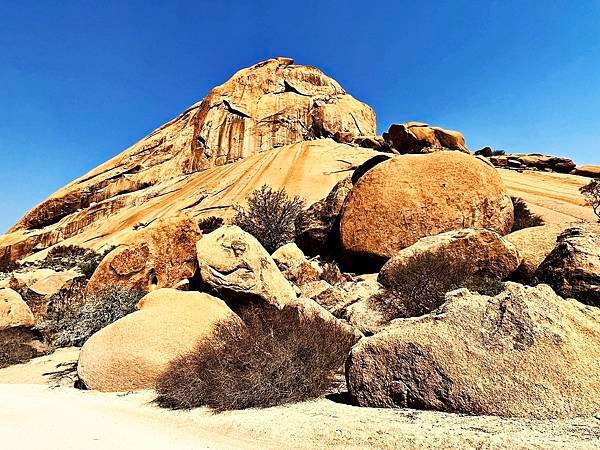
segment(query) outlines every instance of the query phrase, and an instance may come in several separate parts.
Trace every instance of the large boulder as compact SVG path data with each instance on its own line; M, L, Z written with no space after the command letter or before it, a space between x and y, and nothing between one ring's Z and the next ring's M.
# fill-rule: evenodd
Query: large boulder
M78 365L78 373L87 388L107 392L152 389L160 375L172 360L193 350L198 343L212 335L217 325L230 320L234 321L239 319L222 300L204 293L194 292L183 292L171 289L158 289L146 295L139 303L139 310L120 319L104 328L92 336L82 347Z
M296 244L310 255L324 255L335 254L339 248L339 217L344 203L353 186L351 177L347 177L335 185L327 197L313 204L296 219L295 227L296 231Z
M567 226L558 224L549 224L547 225L525 228L506 235L505 239L513 244L517 249L521 258L521 264L512 276L513 280L525 283L530 283L533 279L537 270L540 265L555 247L557 238Z
M418 239L456 229L469 228L488 228L504 236L510 231L514 220L513 205L496 170L472 156L457 152L442 151L426 155L409 155L397 156L377 165L360 178L349 194L343 206L340 227L340 236L342 249L348 262L355 265L361 262L382 263L399 251L415 243Z
M30 308L23 300L17 292L9 288L0 289L0 331L16 327L30 327L35 324L35 320Z
M454 150L469 153L463 136L460 132L434 127L424 123L418 122L409 122L402 124L394 124L389 128L388 132L383 134L384 140L390 143L392 148L396 150L401 154L428 153L441 150Z
M558 236L555 247L537 269L535 276L536 281L550 285L563 297L572 297L586 304L594 306L600 306L600 234L582 226L567 229Z
M220 228L204 236L197 244L197 254L202 282L228 300L243 302L248 302L254 300L260 300L280 307L296 299L295 291L279 270L272 258L255 237L236 226L228 225Z
M527 287L507 282L506 291L495 297L487 297L462 289L448 294L446 302L438 311L416 318L398 320L378 334L361 340L351 351L347 365L348 392L355 404L373 407L403 407L473 414L545 418L570 417L596 414L600 408L600 310L558 297L548 286Z
M0 291L0 368L10 365L23 362L43 354L48 350L46 345L42 342L32 328L35 323L34 315L29 307L17 292L9 288L2 288Z
M485 229L461 229L419 239L416 243L396 253L381 269L378 279L382 285L388 287L394 284L394 279L399 273L415 271L411 265L417 258L424 255L441 256L453 264L460 267L466 277L494 278L503 279L507 277L519 267L520 261L519 253L514 245L493 231Z
M119 285L132 290L147 292L155 288L174 287L183 280L190 279L194 276L197 267L195 248L196 243L202 236L196 221L185 214L163 219L159 219L148 226L132 233L122 244L107 255L96 269L87 286L87 294L92 293L112 285Z

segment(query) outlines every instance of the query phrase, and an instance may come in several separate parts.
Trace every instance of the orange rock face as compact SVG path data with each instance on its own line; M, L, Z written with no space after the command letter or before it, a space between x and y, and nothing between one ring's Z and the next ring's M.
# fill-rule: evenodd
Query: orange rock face
M463 136L460 132L431 126L427 124L418 122L410 122L403 124L393 124L388 131L382 136L385 140L391 143L392 148L401 154L426 153L442 150L457 150L462 152L469 153Z
M196 270L195 244L202 236L195 220L188 216L182 215L158 220L147 227L133 232L120 245L106 256L95 271L87 286L87 294L109 286L121 285L133 290L147 292L154 288L175 287L180 281L192 278Z
M400 250L413 244L420 238L460 228L487 228L504 235L510 231L514 220L512 203L496 170L472 156L457 152L436 152L428 155L407 155L397 156L376 166L361 177L348 196L342 211L340 231L342 249L349 261L365 259L374 262L383 262Z
M143 211L149 203L164 203L167 198L173 204L187 194L187 204L173 205L173 209L200 209L206 206L206 199L218 195L216 191L227 191L233 182L227 170L204 173L269 150L295 143L327 137L342 133L354 136L375 134L375 116L371 108L349 96L338 83L315 68L296 65L288 58L275 58L239 71L228 81L212 90L205 98L122 153L66 186L32 209L11 229L9 234L0 238L0 264L17 260L80 234L89 229L107 228L98 223L129 209L130 213L108 233L112 234L131 225L132 210L144 220L171 213L163 208L153 216ZM103 231L73 239L75 243L96 248L108 235ZM269 157L255 159L253 166L240 167L239 177L252 182L252 172L259 176L259 166L269 162ZM192 178L197 183L203 184L204 192L181 192ZM322 173L330 167L317 167L309 168ZM324 194L334 185L325 185ZM219 176L230 184L220 183Z

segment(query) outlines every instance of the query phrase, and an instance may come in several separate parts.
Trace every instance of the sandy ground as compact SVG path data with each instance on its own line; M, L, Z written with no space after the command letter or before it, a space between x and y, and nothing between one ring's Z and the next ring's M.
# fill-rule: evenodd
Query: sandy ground
M54 370L58 364L75 360L78 350L66 349L52 355L37 359L25 364L0 370L0 432L2 447L13 450L37 450L154 449L293 448L382 448L541 449L600 448L600 417L547 421L485 417L473 417L425 411L360 408L325 399L263 410L250 410L216 414L204 409L183 412L163 410L151 404L154 395L151 391L123 394L108 394L77 390L68 386L51 387L57 383L44 373Z
M580 187L590 183L590 178L578 176L527 170L522 172L504 169L498 170L510 194L521 198L529 204L532 211L541 216L548 224L576 222L577 221L598 222L591 207L585 205L585 200L579 191Z

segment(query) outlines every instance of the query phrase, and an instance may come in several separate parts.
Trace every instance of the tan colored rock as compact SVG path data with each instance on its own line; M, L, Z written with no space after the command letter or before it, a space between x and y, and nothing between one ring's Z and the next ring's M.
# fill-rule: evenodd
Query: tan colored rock
M388 132L383 134L383 138L387 141L391 143L392 148L396 150L401 154L426 153L442 150L457 150L462 152L469 153L463 136L460 132L429 126L428 124L417 122L409 122L404 124L394 124L389 128Z
M17 291L20 291L28 288L36 283L36 282L57 274L53 269L45 268L22 272L14 272L10 278L8 285L8 287Z
M594 178L600 178L600 166L594 165L582 165L576 167L571 173L575 175Z
M510 231L514 220L512 203L496 170L471 156L458 152L447 152L443 151L425 155L409 155L397 156L376 166L361 177L348 196L342 211L340 230L341 245L348 261L357 265L361 260L381 263L399 251L413 244L420 238L462 228L487 228L504 235Z
M316 262L304 260L305 261L282 272L285 279L297 286L300 287L307 283L318 281L322 275L322 270Z
M102 261L89 281L86 291L89 295L108 286L120 285L132 290L147 292L155 288L174 287L184 280L192 278L196 271L196 243L202 236L196 220L186 215L181 215L169 218L159 219L148 226L140 229L131 234L120 246L109 253Z
M307 260L303 252L298 247L295 243L292 242L284 245L277 249L271 256L278 267L282 272L294 267L298 266L307 261Z
M336 184L326 197L313 204L302 214L296 219L296 242L303 250L312 255L325 255L335 253L339 245L337 223L345 200L353 186L351 177L347 177Z
M101 251L108 246L115 246L127 240L137 227L152 223L158 218L172 217L184 213L199 219L215 215L226 219L234 215L234 205L243 204L252 191L268 183L274 190L283 187L290 196L301 196L309 205L328 195L334 185L356 167L373 156L373 151L336 143L329 139L320 139L290 145L257 154L230 164L218 166L170 179L167 175L152 186L111 197L70 214L59 222L41 229L23 230L0 236L0 266L3 260L12 261L24 258L28 261L42 260L54 245L75 245L92 248ZM141 171L139 177L150 176L151 171Z
M436 312L416 318L398 320L376 335L363 339L352 349L347 366L347 376L350 395L357 405L377 407L403 407L483 415L513 416L545 419L593 415L600 411L600 310L558 297L548 286L527 287L507 282L506 291L495 297L487 297L462 289L448 294L446 303Z
M539 266L555 247L558 235L568 226L564 225L553 224L535 227L531 227L516 231L505 236L505 239L514 244L518 251L521 258L521 263L514 275L515 279L525 283L531 282Z
M244 302L256 299L281 307L285 304L295 300L296 295L291 285L280 272L272 258L257 240L248 233L236 226L228 225L220 228L204 236L197 244L197 255L202 281L228 300Z
M419 239L416 243L396 253L382 268L379 274L378 281L384 286L388 287L394 285L394 277L405 271L415 271L411 264L415 257L423 255L440 255L447 259L457 266L464 270L466 276L504 279L514 272L519 266L521 261L517 248L510 242L491 230L470 228L468 229L455 230Z
M11 289L0 289L0 331L16 327L32 327L35 323L34 317L29 307L17 292Z
M153 389L157 379L172 360L193 350L199 342L212 336L216 326L226 321L239 320L222 300L204 293L194 292L183 292L171 289L158 289L146 295L139 303L139 310L120 319L96 333L82 347L78 365L78 375L89 389L108 392Z
M54 194L26 214L10 231L15 232L28 229L44 230L33 245L26 244L17 235L11 247L0 246L0 260L7 258L13 260L28 253L40 243L45 248L76 233L81 229L135 202L139 205L169 190L169 186L194 173L240 160L258 153L298 142L332 136L338 131L355 135L375 135L375 114L369 106L354 99L335 81L314 67L295 65L290 58L274 58L238 71L226 82L210 91L206 97L125 151ZM57 223L68 216L73 216L58 227ZM56 229L52 237L49 225Z
M600 233L585 226L575 226L564 231L558 236L556 246L539 266L535 274L535 281L548 284L561 296L574 298L583 303L594 306L600 306Z
M73 270L69 270L65 271L57 272L39 279L36 282L29 286L29 290L34 293L49 299L50 298L62 290L69 287L73 282L75 280L84 278L83 274Z

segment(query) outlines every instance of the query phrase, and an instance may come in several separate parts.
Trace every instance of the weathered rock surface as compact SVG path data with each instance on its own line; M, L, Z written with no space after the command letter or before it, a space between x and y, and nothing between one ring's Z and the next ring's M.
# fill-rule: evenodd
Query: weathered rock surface
M529 283L533 280L536 271L540 265L555 247L558 235L568 227L565 225L552 224L535 227L531 227L516 231L505 236L505 239L512 243L517 249L521 258L521 264L513 275L514 279L520 282Z
M0 331L16 327L32 327L35 323L35 319L30 309L17 292L11 289L6 288L4 289L0 289Z
M302 214L296 219L296 243L306 252L311 255L326 255L334 253L339 249L339 217L345 200L353 186L350 176L336 184L326 197L313 204Z
M42 355L47 351L47 348L32 329L35 323L34 315L29 307L17 292L9 288L2 288L0 291L0 368L27 361L32 358Z
M226 225L204 236L197 244L197 254L202 282L220 294L223 298L233 301L246 302L257 299L280 307L296 299L296 295L290 283L286 280L269 254L253 236L236 226Z
M504 279L514 272L520 265L520 258L517 248L510 242L491 230L471 228L467 229L455 230L419 239L416 243L400 251L387 261L380 271L378 279L383 286L393 285L394 279L401 272L415 270L409 265L414 261L413 257L424 255L441 255L463 270L466 276Z
M589 177L594 178L600 178L600 166L592 165L582 165L576 167L571 173L574 175Z
M91 293L113 285L120 285L132 290L147 292L155 288L172 288L182 281L193 277L197 269L196 252L196 243L202 236L196 220L186 215L182 215L157 220L149 225L134 232L118 247L105 256L89 281L86 292Z
M279 269L282 272L298 266L307 261L305 255L295 243L288 243L278 248L271 256Z
M391 147L401 154L426 153L442 150L457 150L462 152L469 153L463 136L460 132L434 127L424 123L418 122L409 122L402 124L394 124L389 128L388 132L383 134L384 141L391 143Z
M204 293L194 292L183 292L171 289L158 289L146 295L139 303L139 310L107 326L92 336L82 347L78 365L78 375L89 389L109 392L137 390L154 388L157 378L172 360L191 351L199 342L211 336L218 324L231 320L239 320L222 300Z
M573 227L566 230L558 236L556 245L537 269L535 276L536 281L550 285L558 294L564 297L574 298L583 303L594 306L600 306L600 234L583 227Z
M504 235L510 231L514 219L512 203L496 170L472 156L457 152L437 152L427 155L409 155L397 156L376 166L361 177L348 196L343 206L340 227L341 245L347 260L350 264L366 261L381 263L402 249L414 244L418 239L455 229L470 228L487 228Z
M556 172L561 173L570 173L576 168L576 164L569 158L552 156L539 154L505 154L507 155L490 156L489 160L496 166L517 169L531 169Z
M72 244L100 250L110 245L117 245L125 240L141 225L150 223L158 218L174 216L183 213L198 218L216 215L227 218L234 214L234 205L244 203L251 192L267 183L275 190L284 187L289 195L303 197L308 205L325 197L336 183L347 176L356 167L373 156L373 151L336 143L328 138L289 145L270 151L266 151L235 162L171 179L166 178L149 188L115 196L69 215L59 222L40 229L17 231L0 237L0 262L21 259L30 255L27 260L44 258L51 246Z
M66 240L96 249L107 242L118 244L118 233L139 222L180 211L193 212L216 206L220 208L231 206L218 201L236 195L243 199L239 188L247 188L260 177L274 186L295 183L285 177L292 172L307 171L305 166L294 169L292 164L277 166L278 176L262 178L265 166L275 162L273 157L257 158L227 180L222 177L231 170L225 169L199 176L208 169L215 169L269 150L316 139L333 137L337 132L352 136L375 135L375 116L371 108L349 96L338 83L314 67L295 65L289 58L274 58L239 71L230 80L215 88L202 100L125 151L61 189L26 214L0 242L0 266L25 257L36 251L41 251ZM304 177L304 182L313 177L331 179L331 183L316 183L313 187L290 190L315 191L319 194L307 200L312 202L322 198L341 177L332 167L326 168L321 160L312 174ZM353 158L333 159L338 167ZM366 152L355 147L344 146L351 153ZM296 153L297 163L302 164L305 155Z
M463 289L448 294L446 303L437 311L418 318L398 320L378 334L361 340L352 350L347 365L348 388L353 401L362 406L387 407L404 407L474 414L544 418L567 417L596 414L600 409L600 310L558 297L548 286L527 287L507 282L506 291L495 297L482 296Z

